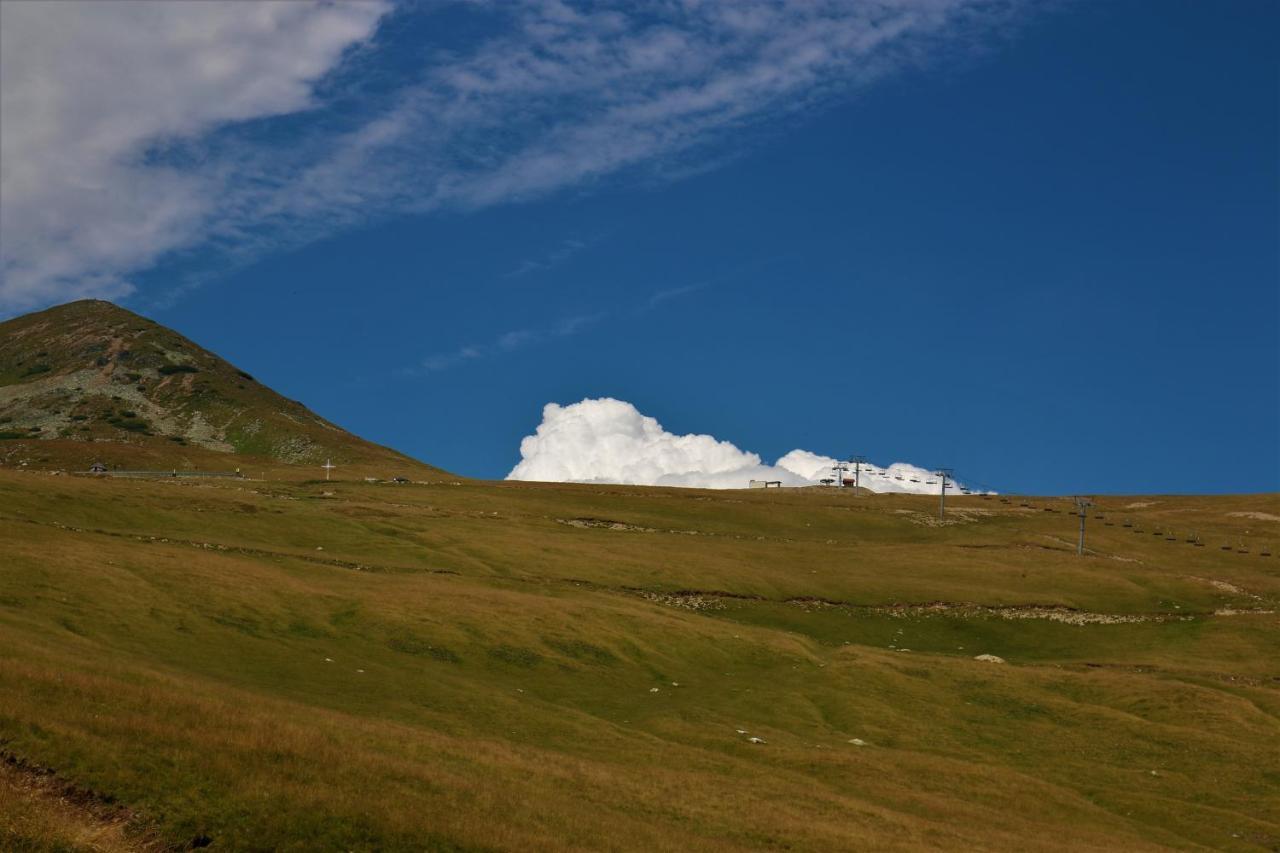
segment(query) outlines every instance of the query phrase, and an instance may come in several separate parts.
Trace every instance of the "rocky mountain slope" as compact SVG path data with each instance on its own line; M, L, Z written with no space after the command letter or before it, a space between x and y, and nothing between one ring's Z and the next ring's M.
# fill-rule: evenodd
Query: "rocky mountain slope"
M47 459L52 451L81 450L71 456L120 457L182 467L182 460L208 462L210 452L290 464L317 465L332 457L335 464L370 463L419 464L405 456L357 437L263 385L250 374L164 326L105 301L85 299L0 323L0 458L29 455Z

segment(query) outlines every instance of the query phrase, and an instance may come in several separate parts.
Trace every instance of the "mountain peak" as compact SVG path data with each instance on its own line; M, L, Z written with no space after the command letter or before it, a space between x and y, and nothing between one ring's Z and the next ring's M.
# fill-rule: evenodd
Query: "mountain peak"
M67 444L95 456L126 455L143 448L174 458L173 465L194 454L232 454L294 464L395 462L399 466L419 464L389 449L361 439L259 383L252 375L163 325L105 300L78 300L0 323L0 454L17 443Z

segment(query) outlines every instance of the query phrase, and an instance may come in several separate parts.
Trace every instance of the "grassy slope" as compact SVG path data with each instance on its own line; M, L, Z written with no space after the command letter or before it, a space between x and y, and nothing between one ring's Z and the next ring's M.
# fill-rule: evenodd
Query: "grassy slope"
M136 482L0 473L0 740L4 749L126 803L174 844L207 834L220 848L712 849L1196 847L1263 849L1280 844L1280 620L1274 612L1215 617L1218 609L1275 610L1280 598L1280 557L1260 557L1260 545L1280 545L1278 497L1106 499L1090 526L1091 556L1073 555L1074 520L1064 502L955 499L958 524L930 525L933 499L788 491L746 493L496 483ZM926 602L1062 606L1092 613L1162 617L1161 621L1076 625L969 610L927 612L883 606ZM14 806L0 808L0 840L21 838ZM638 530L572 526L562 519L615 520ZM973 661L979 652L1006 657L1006 666ZM1193 528L1209 548L1182 542ZM1150 531L1176 529L1177 543Z
M102 300L82 300L0 322L0 465L83 469L99 459L113 468L141 467L226 470L240 463L255 468L288 462L317 466L329 458L341 466L373 466L381 476L426 476L443 473L390 449L368 442L317 416L299 402L285 398L219 356L160 324Z

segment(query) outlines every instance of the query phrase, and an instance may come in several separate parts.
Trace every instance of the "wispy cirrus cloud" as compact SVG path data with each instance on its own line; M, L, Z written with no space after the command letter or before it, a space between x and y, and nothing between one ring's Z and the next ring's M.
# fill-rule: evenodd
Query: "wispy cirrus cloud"
M1019 0L743 0L638 6L620 1L529 0L500 4L458 4L488 35L464 45L443 44L418 66L390 65L388 15L430 14L432 6L367 3L4 3L3 17L0 186L0 310L26 307L79 295L127 294L132 276L186 249L233 264L385 216L523 202L570 188L584 190L622 173L670 180L739 151L754 132L857 91L892 73L977 49L1015 13Z
M533 345L571 336L597 323L608 316L607 312L567 316L549 327L519 329L506 332L485 343L466 345L452 351L434 354L423 359L416 369L411 369L410 373L437 373L475 361L507 354Z
M519 278L532 273L545 271L561 265L588 247L589 243L583 240L574 238L566 238L553 248L536 258L524 258L517 267L503 274L504 279Z
M524 348L572 336L611 318L644 314L673 301L703 290L709 283L699 283L694 285L658 290L629 309L624 308L569 315L549 326L508 331L485 343L464 345L454 350L428 356L416 367L405 372L421 374L437 373L459 367L471 362L502 356Z
M710 282L701 282L693 284L662 289L652 294L643 308L648 309L656 308L664 303L701 291L710 286Z

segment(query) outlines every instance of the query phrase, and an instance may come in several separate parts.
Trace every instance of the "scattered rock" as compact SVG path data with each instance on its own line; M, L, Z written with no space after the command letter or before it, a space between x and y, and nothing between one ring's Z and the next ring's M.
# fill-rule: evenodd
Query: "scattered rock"
M601 529L646 532L650 533L658 531L656 529L607 519L581 517L565 519L561 518L555 519L559 523L579 528L594 529Z
M1006 663L1005 659L995 655L987 654L979 654L974 657L975 660L993 663Z
M861 747L868 745L867 742L859 738L852 738L847 742L853 745Z
M706 594L691 592L663 593L648 591L637 591L639 596L652 602L672 607L696 611L723 610L726 606L719 596L712 594Z
M746 739L749 743L758 744L763 744L768 743L762 738L753 736Z
M651 693L657 693L661 690L657 687L653 687L648 691Z
M807 612L835 608L851 613L866 613L900 619L912 619L945 616L956 618L999 618L1007 620L1040 619L1078 626L1100 624L1108 625L1174 621L1190 621L1196 617L1176 613L1117 614L1087 612L1060 605L1013 605L991 606L966 603L935 602L918 604L860 605L844 602L800 597L787 599L785 603L801 608ZM893 648L903 632L897 631L889 647Z

